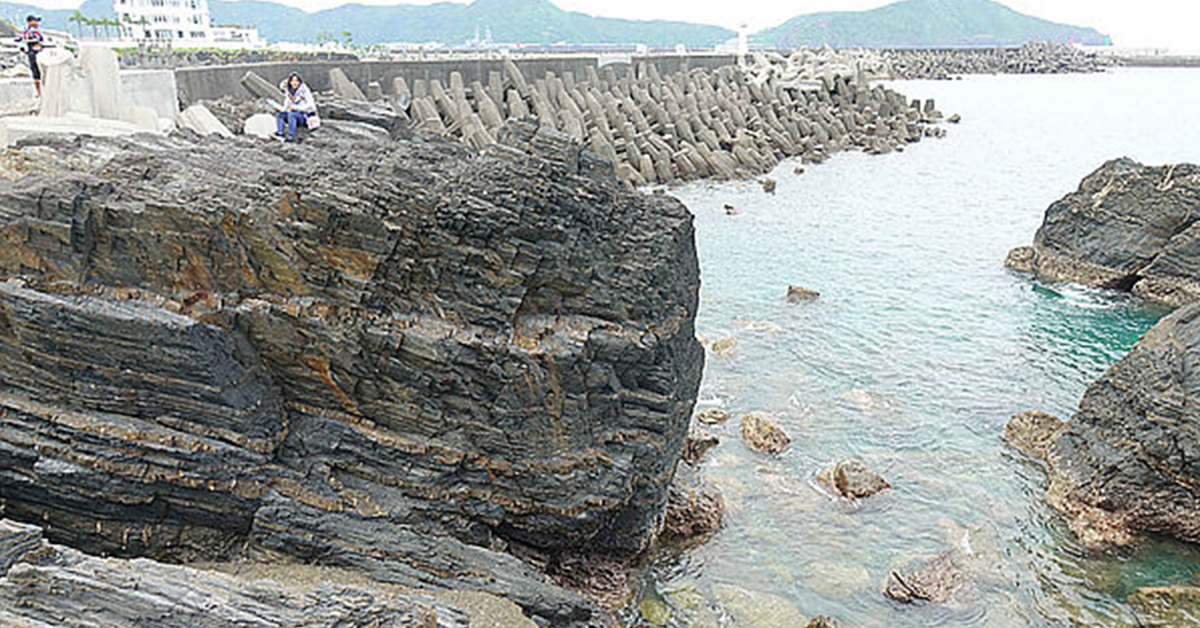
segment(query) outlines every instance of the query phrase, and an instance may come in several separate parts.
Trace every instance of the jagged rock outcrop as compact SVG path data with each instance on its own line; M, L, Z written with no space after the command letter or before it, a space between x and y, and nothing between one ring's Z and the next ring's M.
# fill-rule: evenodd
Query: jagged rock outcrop
M1051 205L1031 247L1020 247L1010 252L1005 265L1017 271L1034 273L1040 278L1052 281L1066 281L1104 288L1128 290L1151 301L1174 307L1200 299L1200 292L1200 167L1189 164L1149 167L1126 158L1110 161L1084 179L1078 190Z
M1050 504L1067 515L1071 527L1081 541L1090 546L1122 545L1134 541L1136 532L1164 533L1186 541L1200 542L1200 407L1193 393L1200 385L1200 304L1192 304L1176 310L1147 333L1128 354L1088 389L1075 416L1061 429L1050 424L1039 432L1055 436L1049 445L1022 448L1033 456L1044 449L1049 479L1046 498Z
M362 124L341 121L338 132L315 133L302 147L189 136L31 141L4 163L38 168L38 175L0 184L0 512L45 526L48 538L84 551L169 560L220 559L243 553L278 555L359 570L380 581L413 587L477 590L505 595L546 626L590 625L603 620L581 596L550 584L539 570L503 550L550 556L580 550L632 553L644 549L653 537L685 439L704 359L693 329L699 282L691 216L677 200L628 192L606 162L560 135L525 124L511 124L483 155L449 141L368 133Z
M69 548L43 543L40 529L0 520L0 556L14 548L2 531L20 530L24 543L18 561L0 572L0 625L24 628L191 628L195 626L242 626L260 628L284 628L296 626L362 628L385 625L401 628L468 628L470 616L450 603L429 596L391 589L331 583L312 585L289 580L244 580L218 572L165 564L146 559L123 560L97 558Z

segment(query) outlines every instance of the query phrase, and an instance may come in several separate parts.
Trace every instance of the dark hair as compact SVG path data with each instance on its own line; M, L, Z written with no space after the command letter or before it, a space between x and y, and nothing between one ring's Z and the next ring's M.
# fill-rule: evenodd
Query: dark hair
M305 83L298 73L292 72L288 77L286 81L286 85L289 93L294 94L298 90L299 86L295 88L292 87L292 79L294 78L298 81L301 86Z
M30 22L41 21L41 17L34 15L31 14L27 16L27 23Z

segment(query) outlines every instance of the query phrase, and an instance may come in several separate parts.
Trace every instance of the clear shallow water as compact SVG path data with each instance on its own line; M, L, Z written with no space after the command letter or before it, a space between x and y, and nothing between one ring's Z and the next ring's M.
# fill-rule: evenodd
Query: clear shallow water
M1009 248L1030 242L1046 208L1107 159L1126 155L1147 163L1200 161L1200 127L1193 119L1200 96L1200 70L1122 70L1100 76L971 77L957 82L906 82L897 87L911 97L935 97L942 112L964 115L945 140L925 140L902 153L876 157L850 152L795 176L792 162L777 168L778 192L770 197L753 183L694 184L671 191L695 213L703 282L698 331L708 341L731 335L739 344L731 357L709 356L698 409L721 406L736 417L713 431L723 439L702 465L707 482L724 492L728 507L724 529L705 546L658 560L645 576L642 597L662 598L675 607L675 626L725 622L705 610L728 584L780 597L810 617L825 613L849 626L872 627L1137 625L1123 599L1137 585L1186 583L1200 570L1200 551L1161 540L1124 552L1094 553L1081 549L1042 500L1044 475L1004 447L999 436L1011 414L1036 408L1068 418L1088 385L1121 356L1162 314L1127 298L1065 285L1042 285L1004 270L1002 263ZM878 592L890 568L967 543L977 592L955 608L894 605ZM858 507L829 499L815 480L822 467L856 456L891 480L895 490ZM750 452L739 440L736 418L750 411L770 411L793 438L793 446L777 459ZM782 299L789 283L820 290L818 302L790 307ZM727 217L726 202L742 213Z

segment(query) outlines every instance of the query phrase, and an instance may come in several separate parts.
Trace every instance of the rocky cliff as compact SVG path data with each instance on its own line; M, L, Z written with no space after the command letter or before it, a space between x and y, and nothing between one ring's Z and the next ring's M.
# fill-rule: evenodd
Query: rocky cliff
M1016 416L1005 434L1025 452L1036 457L1045 456L1049 479L1047 495L1049 503L1067 515L1072 528L1085 544L1099 546L1128 544L1139 531L1167 534L1190 542L1200 542L1200 406L1192 394L1200 385L1200 303L1178 309L1148 332L1130 353L1089 388L1072 420L1063 426L1047 415L1031 414Z
M401 586L491 591L510 598L545 625L583 625L600 621L591 603L550 583L542 572L564 553L642 551L653 537L684 442L704 359L693 330L699 282L690 213L676 200L630 192L612 176L612 166L557 134L513 123L485 153L421 136L385 139L367 126L343 123L299 146L185 137L30 141L3 155L0 206L0 513L44 526L49 539L84 551L169 560L218 560L250 554L350 568Z
M1005 264L1015 270L1034 273L1045 280L1074 282L1097 287L1128 290L1151 301L1173 307L1200 299L1200 178L1200 167L1188 164L1149 167L1125 158L1108 162L1083 180L1078 190L1051 205L1031 247L1021 247L1011 251Z

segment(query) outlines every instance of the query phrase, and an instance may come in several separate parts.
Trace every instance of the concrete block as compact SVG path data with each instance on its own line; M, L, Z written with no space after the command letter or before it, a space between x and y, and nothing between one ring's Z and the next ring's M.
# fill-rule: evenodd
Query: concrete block
M244 134L261 138L271 138L277 130L275 117L269 114L261 113L250 116L245 120L243 128Z
M362 91L354 82L350 80L340 68L334 68L329 71L330 79L330 83L333 91L337 96L348 100L361 101L367 101L366 97Z
M76 114L91 117L94 110L92 89L85 72L70 54L62 55L51 55L41 54L38 58L43 71L43 100L40 115L44 117L60 117L70 114Z
M125 121L104 119L72 113L63 116L50 118L42 117L14 117L0 118L0 148L5 148L19 141L35 135L49 134L53 135L111 137L130 135L147 131L134 124Z
M231 138L235 135L206 108L202 105L193 105L183 111L176 119L176 124L181 128L188 129L202 136L215 135Z
M368 82L366 95L368 100L371 102L376 102L384 98L384 94L382 86L379 82L374 81L369 83Z
M155 111L157 117L173 120L179 115L178 96L174 71L166 70L122 70L121 77L122 98L125 107L146 107Z
M127 108L122 116L122 120L133 124L139 128L149 132L158 132L160 124L159 122L160 118L154 110L148 107L138 106Z
M270 98L274 98L278 99L281 91L277 86L272 84L268 81L256 73L251 70L246 72L240 80L240 83L246 91L250 93L255 99Z
M124 111L120 72L116 53L111 49L103 46L83 45L80 50L78 62L86 77L92 93L92 115L105 119L120 119Z

